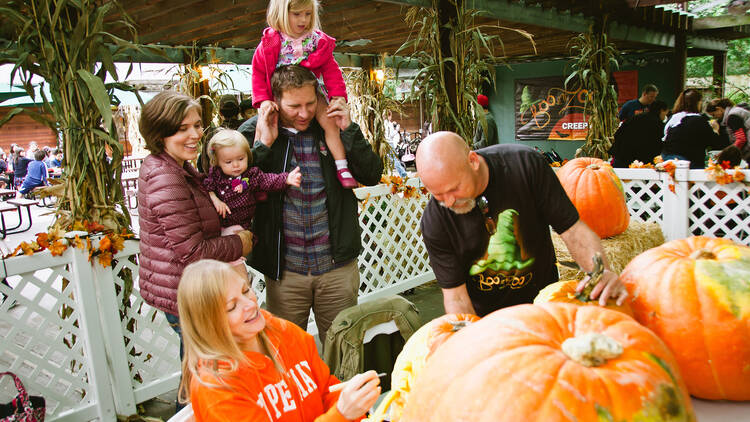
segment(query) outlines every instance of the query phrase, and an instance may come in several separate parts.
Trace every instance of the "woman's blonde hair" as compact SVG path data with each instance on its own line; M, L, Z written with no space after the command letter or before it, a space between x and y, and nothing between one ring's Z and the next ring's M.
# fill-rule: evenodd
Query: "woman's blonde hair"
M228 147L239 147L247 153L249 166L252 162L252 154L249 142L246 139L242 133L232 129L221 128L211 138L208 144L207 149L211 166L215 166L219 163L216 156L218 150Z
M190 401L190 385L193 377L203 384L219 388L226 388L224 380L234 372L240 364L250 364L232 335L227 315L226 304L227 287L232 279L240 276L228 263L206 259L188 265L184 270L178 288L177 300L184 347L184 356L182 362L182 378L178 393L179 400L184 403ZM258 334L261 345L281 374L285 371L278 352L269 340L265 329ZM221 385L207 383L202 380L198 371L208 374Z
M319 0L270 0L267 10L267 24L276 31L286 34L292 33L289 23L289 12L307 8L312 8L313 11L308 30L320 30L319 7Z

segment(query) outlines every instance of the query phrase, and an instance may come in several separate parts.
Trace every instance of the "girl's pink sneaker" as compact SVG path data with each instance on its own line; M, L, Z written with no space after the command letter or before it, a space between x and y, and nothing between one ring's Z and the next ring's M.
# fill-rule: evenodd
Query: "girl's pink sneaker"
M358 185L357 181L353 177L348 168L342 168L337 170L337 177L342 186L347 189L351 189L357 187Z

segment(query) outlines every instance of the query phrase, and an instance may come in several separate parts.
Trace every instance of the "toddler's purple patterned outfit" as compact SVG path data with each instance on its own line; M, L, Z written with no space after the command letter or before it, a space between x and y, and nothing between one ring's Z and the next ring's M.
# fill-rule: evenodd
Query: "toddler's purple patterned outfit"
M215 193L217 197L227 205L232 213L221 219L222 228L237 225L249 230L255 211L256 203L266 199L265 193L285 190L288 172L280 173L264 173L257 167L249 167L240 177L233 177L225 175L218 166L212 166L203 182L204 189ZM237 193L234 188L238 183L244 187L241 193Z

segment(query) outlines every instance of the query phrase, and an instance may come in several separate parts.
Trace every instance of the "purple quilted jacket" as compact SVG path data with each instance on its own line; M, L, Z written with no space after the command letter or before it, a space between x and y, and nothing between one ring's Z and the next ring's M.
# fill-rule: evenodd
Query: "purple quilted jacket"
M146 156L140 169L138 193L140 236L140 294L147 303L170 314L177 315L177 288L183 269L190 263L206 258L229 262L239 258L242 253L242 243L238 235L220 237L220 218L212 204L207 193L202 187L202 177L188 162L181 168L174 159L166 153Z

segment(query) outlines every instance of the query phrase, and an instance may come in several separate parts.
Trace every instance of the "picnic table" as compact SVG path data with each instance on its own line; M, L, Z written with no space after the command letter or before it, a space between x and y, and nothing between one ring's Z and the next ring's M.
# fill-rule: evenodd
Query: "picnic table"
M13 189L7 189L3 188L1 189L0 190L0 198L4 199L13 198L17 195L17 191Z
M31 210L31 206L37 204L37 201L23 198L16 198L0 203L0 238L4 239L8 235L27 231L32 227L33 223ZM18 224L12 227L7 227L4 216L6 212L11 212L16 210L18 217ZM22 209L26 209L26 223L25 225Z

